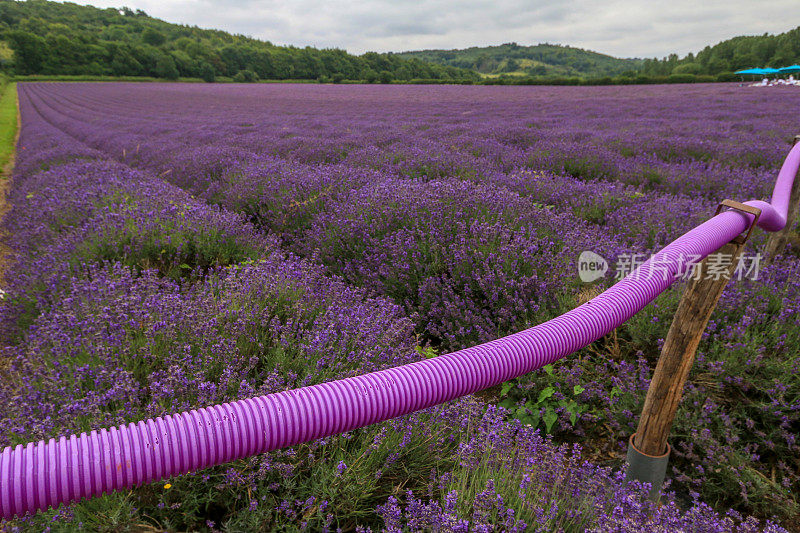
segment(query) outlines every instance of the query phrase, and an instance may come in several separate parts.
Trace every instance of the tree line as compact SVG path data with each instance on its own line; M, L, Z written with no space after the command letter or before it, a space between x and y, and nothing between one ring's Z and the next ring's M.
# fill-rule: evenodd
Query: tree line
M417 79L466 81L480 79L479 74L464 69L428 63L415 59L405 59L393 54L366 53L358 57L340 49L318 49L311 47L278 46L268 42L221 31L168 23L151 17L141 10L110 8L106 9L40 0L0 0L0 68L18 75L148 76L167 79L198 78L211 82L221 77L242 81L299 79L327 81L361 80L371 82L407 81Z
M737 37L721 42L713 46L707 46L695 55L691 53L681 58L676 54L672 54L662 59L646 59L643 63L642 70L643 74L652 76L683 75L718 75L744 69L766 67L780 68L800 62L800 27L777 35L745 36Z

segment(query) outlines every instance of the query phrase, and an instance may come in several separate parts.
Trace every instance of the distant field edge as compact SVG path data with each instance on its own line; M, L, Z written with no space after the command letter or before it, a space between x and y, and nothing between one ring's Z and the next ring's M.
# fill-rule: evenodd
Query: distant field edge
M724 73L716 76L687 74L664 76L652 76L585 78L572 77L560 78L549 77L537 78L524 77L518 74L506 74L490 77L486 77L481 80L446 79L425 79L391 80L390 84L419 85L424 84L459 85L551 85L555 86L572 85L579 86L665 84L708 83L747 81L730 73ZM19 82L138 82L209 83L199 78L184 78L170 79L150 77L130 76L59 75L25 75L13 77L13 80ZM334 81L327 79L262 79L252 83L359 84L371 83L366 80L351 80L347 79ZM235 83L231 77L216 77L213 83ZM382 84L374 81L374 85Z

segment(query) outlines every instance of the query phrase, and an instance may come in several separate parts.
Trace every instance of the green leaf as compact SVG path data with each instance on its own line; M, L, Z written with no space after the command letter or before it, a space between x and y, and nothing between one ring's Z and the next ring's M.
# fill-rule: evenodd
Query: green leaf
M537 403L541 404L543 401L551 397L552 397L555 392L553 388L548 386L540 392L540 394L538 398Z
M504 382L502 385L500 395L503 396L507 396L508 394L514 386L513 382Z
M548 375L552 376L553 374L554 368L552 364L548 364L543 367L543 369Z
M519 418L520 422L533 426L535 426L535 424L538 424L538 420L534 420L534 418L530 415L527 414Z
M575 385L573 388L573 393L574 395L578 395L585 391L585 388L580 385Z
M553 408L549 407L546 411L543 417L543 420L545 424L545 428L548 435L551 431L552 427L557 420L558 417Z
M424 357L428 359L436 357L438 355L435 349L431 346L423 347L419 345L415 347L415 351Z

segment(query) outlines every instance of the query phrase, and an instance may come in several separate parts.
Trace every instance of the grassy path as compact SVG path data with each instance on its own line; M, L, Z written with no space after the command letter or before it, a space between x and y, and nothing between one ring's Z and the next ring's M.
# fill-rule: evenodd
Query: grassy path
M18 112L16 83L3 80L0 84L0 130L0 166L3 170L3 178L9 177L13 162L18 129Z
M19 113L18 109L16 83L1 79L0 85L0 133L0 224L7 213L9 208L5 200L10 187L18 130ZM5 233L0 225L0 296L2 292L3 280L7 261L10 251L5 243Z

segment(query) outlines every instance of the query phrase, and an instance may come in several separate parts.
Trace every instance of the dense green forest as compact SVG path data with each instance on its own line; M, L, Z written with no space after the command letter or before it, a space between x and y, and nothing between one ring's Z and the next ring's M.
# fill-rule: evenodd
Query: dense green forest
M277 46L272 43L221 31L168 23L148 16L141 10L100 8L39 0L18 1L0 0L0 66L18 75L43 74L48 75L145 76L170 79L189 77L213 81L220 76L242 81L261 79L317 79L323 81L364 80L370 82L421 79L452 80L477 80L481 75L471 71L404 58L389 54L367 53L357 57L339 49L324 49Z
M428 50L398 53L402 58L417 59L442 65L473 70L485 75L511 75L533 77L568 77L597 78L610 76L635 75L640 68L641 60L633 59L621 59L591 51L573 47L547 44L540 44L532 46L523 46L516 43L508 43L497 46L475 47L458 50Z
M674 54L660 60L648 59L643 62L642 70L643 74L653 76L663 76L673 74L715 75L755 67L768 67L779 68L800 62L800 27L777 35L765 34L761 36L742 36L723 41L713 46L707 46L695 55L691 53L682 58Z

